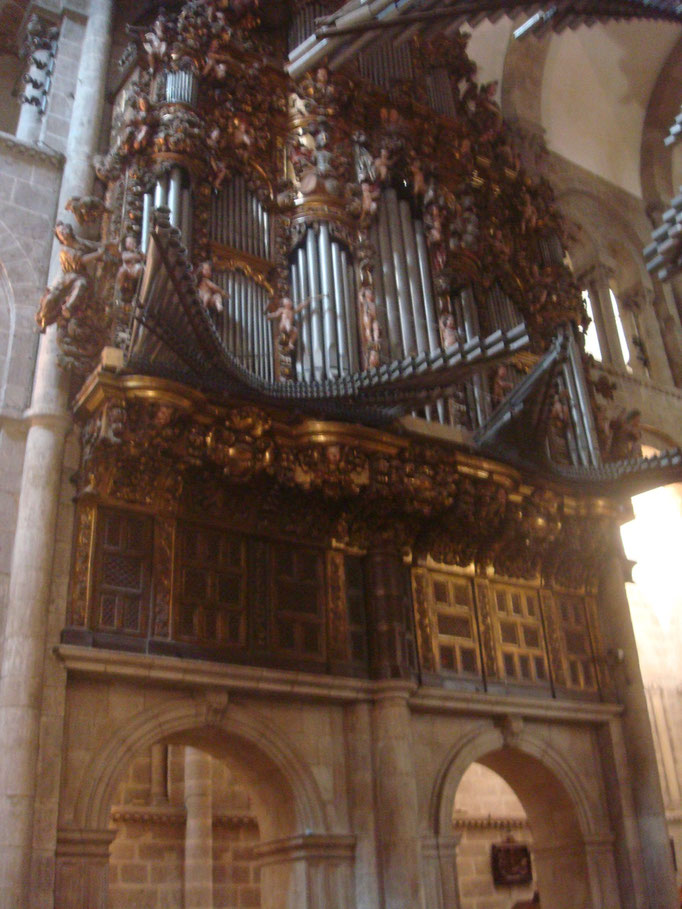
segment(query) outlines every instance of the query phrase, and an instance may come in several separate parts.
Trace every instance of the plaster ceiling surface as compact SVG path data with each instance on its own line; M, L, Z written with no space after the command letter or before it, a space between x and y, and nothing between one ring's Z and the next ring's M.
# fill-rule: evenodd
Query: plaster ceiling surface
M680 26L664 23L641 22L637 23L611 23L564 33L551 39L543 74L541 93L541 120L549 148L637 196L641 196L640 163L641 137L647 106L658 75L665 61L682 34Z

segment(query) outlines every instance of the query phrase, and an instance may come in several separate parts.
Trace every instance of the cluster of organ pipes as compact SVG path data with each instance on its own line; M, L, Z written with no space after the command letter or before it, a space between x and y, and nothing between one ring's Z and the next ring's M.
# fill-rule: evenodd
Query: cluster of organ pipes
M213 195L210 226L210 239L215 242L266 260L271 258L270 215L254 194L248 187L244 178L238 175L221 189L219 193Z
M144 193L143 206L141 240L141 247L143 252L147 251L154 210L167 207L170 211L170 223L180 231L184 245L187 249L191 249L192 228L192 194L189 176L181 165L173 165L170 170L158 177L153 192Z
M340 242L331 236L329 224L323 220L316 228L309 227L302 242L293 253L290 269L290 280L294 305L303 307L298 317L300 326L296 368L298 378L308 381L337 377L362 368L360 363L354 266L350 254Z
M272 326L265 313L270 301L270 296L267 290L252 278L236 270L216 275L217 281L226 293L223 313L220 318L220 328L224 345L236 358L241 365L260 378L267 381L274 381L274 351Z

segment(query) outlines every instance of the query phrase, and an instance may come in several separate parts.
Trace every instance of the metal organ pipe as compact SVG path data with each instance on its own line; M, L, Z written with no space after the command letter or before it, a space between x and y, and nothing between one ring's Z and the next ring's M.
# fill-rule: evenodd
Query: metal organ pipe
M313 372L311 337L311 321L310 306L301 311L300 317L302 330L303 347L302 352L299 346L299 357L304 379L309 382L312 378ZM296 273L298 277L299 297L299 303L309 296L308 277L306 254L306 249L302 246L297 249Z
M344 299L348 302L346 311L347 317L346 322L348 341L349 370L353 371L359 369L359 344L356 299L354 270L353 265L346 250L341 249L341 259Z
M308 286L309 294L312 298L309 304L311 331L311 350L314 379L321 380L324 376L324 345L320 293L320 277L316 238L313 230L308 230L306 238L306 254L308 274Z
M426 327L426 314L416 242L414 225L409 204L406 200L400 200L399 205L404 245L404 253L406 261L417 348L418 353L429 349Z
M332 264L334 295L336 306L336 332L338 344L338 368L341 375L349 371L349 363L347 343L346 310L353 303L344 295L343 284L342 265L339 245L336 241L332 241Z
M389 360L402 358L405 351L402 342L401 323L398 305L398 294L389 229L389 215L387 207L386 199L383 195L380 201L378 225L380 258L388 330L387 335Z
M154 196L149 192L144 194L143 199L143 208L142 227L140 248L143 253L147 252L152 219L152 214L154 206Z
M323 315L324 347L325 353L326 377L338 375L338 349L336 315L337 303L333 280L332 246L330 236L329 225L324 222L320 225L318 245L320 264L321 303Z
M396 277L400 318L400 325L404 354L413 355L417 353L415 329L410 297L410 290L405 252L405 248L400 219L397 196L395 190L387 190L385 194L386 198L386 212L388 216L388 226Z
M171 225L177 228L181 228L182 218L182 192L183 174L180 167L174 166L171 170L169 182L169 198L170 220Z
M429 347L430 352L435 352L440 346L440 339L435 302L433 296L428 252L423 224L420 220L414 223L416 245L424 306Z

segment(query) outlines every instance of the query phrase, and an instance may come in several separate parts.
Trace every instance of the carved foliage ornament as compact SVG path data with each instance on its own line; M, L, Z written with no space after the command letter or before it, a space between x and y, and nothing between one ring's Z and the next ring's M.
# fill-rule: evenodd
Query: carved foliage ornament
M572 588L581 587L596 573L610 546L613 517L567 514L562 496L547 489L520 489L518 477L467 467L452 450L437 445L358 433L353 441L346 430L315 428L315 442L298 435L255 406L243 405L225 409L189 401L172 392L129 391L113 382L83 426L83 461L78 475L79 491L145 506L160 512L184 510L281 533L310 534L364 549L383 542L448 564L490 566L510 577L555 579Z

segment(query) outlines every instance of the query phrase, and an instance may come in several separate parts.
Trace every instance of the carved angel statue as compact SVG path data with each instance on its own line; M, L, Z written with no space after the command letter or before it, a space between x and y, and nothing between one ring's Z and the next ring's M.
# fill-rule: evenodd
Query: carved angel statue
M104 343L106 327L104 317L104 308L96 296L92 278L87 267L105 258L107 251L103 245L94 243L76 236L71 225L58 220L55 226L55 234L63 247L59 256L62 273L43 294L35 319L42 333L49 326L56 323L58 328L57 337L62 365L74 368L77 373L86 374L92 367Z
M227 293L217 284L212 279L212 263L208 260L199 265L196 273L198 284L197 292L200 300L204 308L209 312L222 313L224 308L223 301L228 299Z
M59 255L62 273L45 292L41 298L36 320L41 332L62 318L67 320L86 306L92 292L92 282L86 267L91 263L101 260L105 253L105 247L77 237L71 225L58 220L53 230L63 247Z
M160 14L153 25L153 29L145 34L142 45L147 54L149 63L150 70L155 71L160 63L166 55L168 47L166 36L166 20L164 15Z

